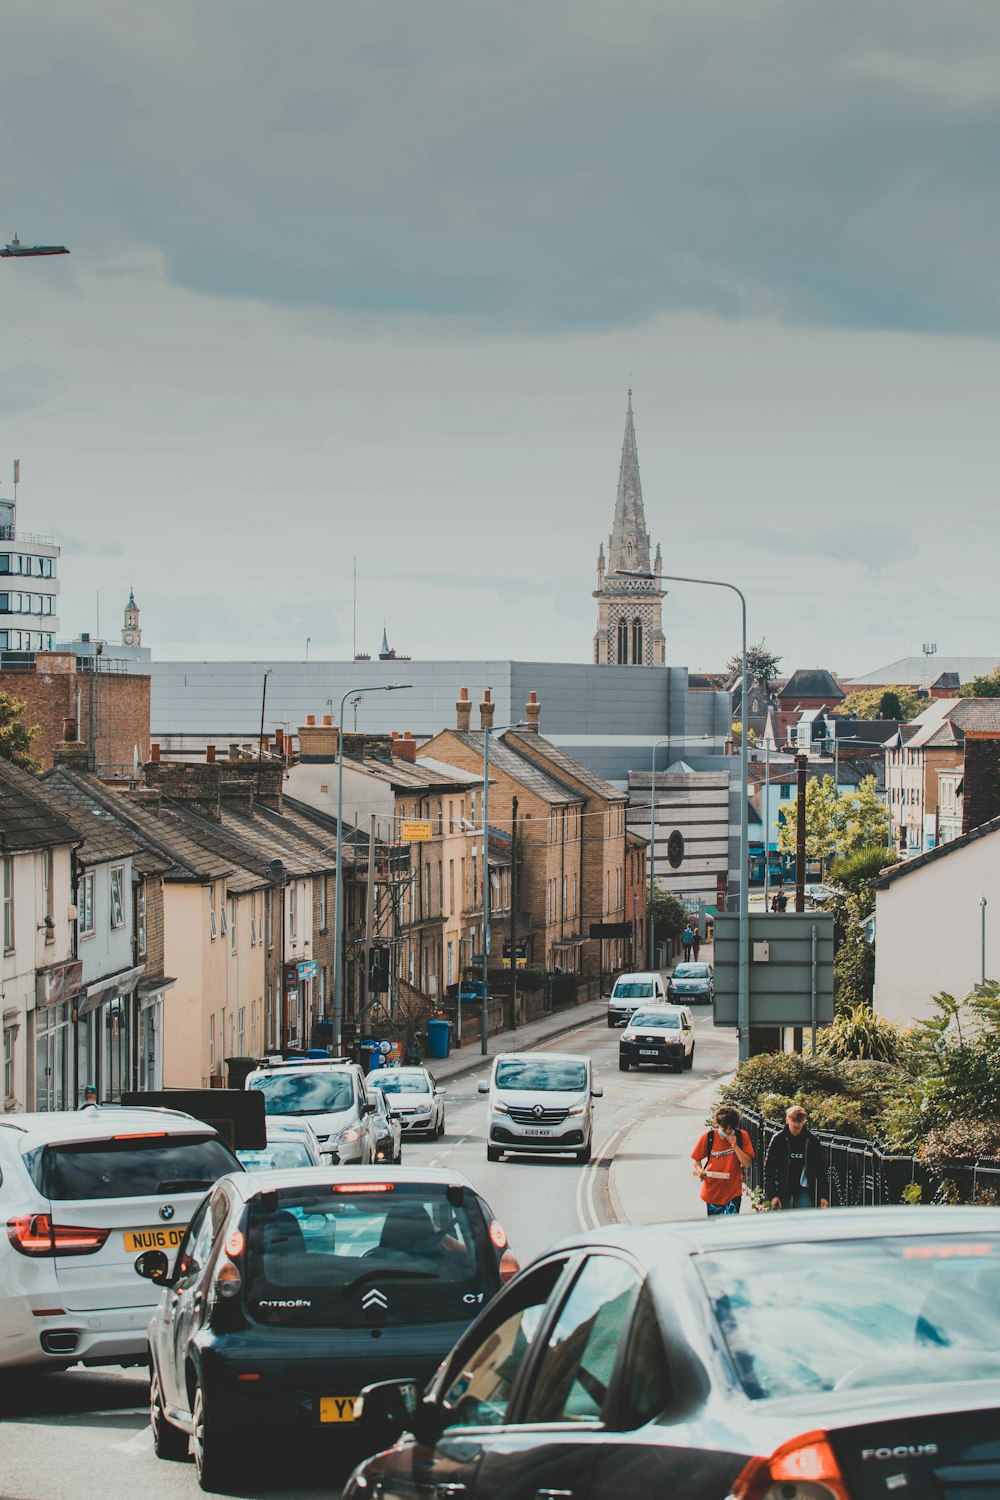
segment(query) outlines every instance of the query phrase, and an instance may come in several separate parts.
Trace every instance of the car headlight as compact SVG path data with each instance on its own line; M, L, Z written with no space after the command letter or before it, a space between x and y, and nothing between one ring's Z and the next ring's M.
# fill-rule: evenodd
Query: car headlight
M494 1112L504 1114L509 1112L507 1105L500 1101L491 1101L491 1108Z
M344 1145L352 1144L360 1139L360 1126L356 1125L352 1125L342 1130L338 1138L339 1144Z
M588 1106L587 1104L580 1104L575 1106L570 1107L567 1111L567 1116L579 1116L583 1115L587 1112Z

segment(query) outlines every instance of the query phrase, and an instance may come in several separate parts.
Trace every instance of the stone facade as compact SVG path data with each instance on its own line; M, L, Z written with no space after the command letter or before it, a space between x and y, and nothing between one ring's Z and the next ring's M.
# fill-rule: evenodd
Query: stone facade
M662 600L665 594L655 577L630 576L663 572L659 545L651 568L649 536L645 521L637 454L631 396L629 389L625 431L612 532L609 537L607 562L602 544L598 557L596 598L598 602L597 631L594 638L594 662L599 665L665 666L665 641L662 629Z
M132 768L137 749L140 763L148 758L150 734L150 676L116 671L78 671L77 658L71 653L39 652L32 667L23 670L6 667L0 673L0 690L10 694L25 705L21 721L27 726L37 725L39 729L32 752L44 771L54 764L54 747L68 738L77 738L89 747L93 740L93 761L99 772L108 768ZM66 720L73 720L74 734L67 736Z

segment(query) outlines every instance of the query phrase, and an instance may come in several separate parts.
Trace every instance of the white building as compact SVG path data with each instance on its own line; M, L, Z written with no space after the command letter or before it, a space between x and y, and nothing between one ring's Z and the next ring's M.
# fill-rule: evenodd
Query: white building
M60 553L52 538L17 530L16 505L14 501L0 499L0 651L31 652L52 650L59 629L57 564Z
M904 1026L933 1015L933 995L943 991L960 998L983 979L1000 977L1000 821L999 817L921 855L898 864L883 873L876 888L875 1010L888 1019Z

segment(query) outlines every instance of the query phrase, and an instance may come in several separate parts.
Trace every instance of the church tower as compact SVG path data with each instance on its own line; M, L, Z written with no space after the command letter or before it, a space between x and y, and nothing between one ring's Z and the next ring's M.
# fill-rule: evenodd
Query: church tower
M601 544L597 566L598 623L594 641L594 660L596 664L661 666L665 664L665 640L662 629L662 600L666 592L658 585L663 564L659 544L651 568L649 535L645 523L632 409L632 392L629 388L624 439L612 531L609 538L607 560Z
M129 599L125 609L124 618L124 625L121 637L121 644L130 647L141 647L141 630L139 624L139 611L134 596L134 589L131 589Z

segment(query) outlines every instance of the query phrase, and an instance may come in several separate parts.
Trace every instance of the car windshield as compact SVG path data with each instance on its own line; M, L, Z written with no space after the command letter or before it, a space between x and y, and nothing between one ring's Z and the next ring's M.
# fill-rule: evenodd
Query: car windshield
M497 1290L498 1278L478 1200L468 1191L435 1184L382 1182L361 1185L329 1183L264 1192L251 1201L248 1221L245 1302L250 1316L258 1322L288 1325L353 1328L468 1320Z
M425 1094L431 1091L432 1086L426 1075L416 1073L406 1073L390 1070L385 1076L380 1078L378 1086L385 1094Z
M296 1141L269 1142L266 1148L254 1150L247 1149L236 1152L246 1171L278 1170L312 1166L317 1164L305 1143Z
M555 1061L528 1059L514 1059L498 1062L496 1068L495 1087L502 1090L582 1092L587 1086L587 1070L585 1064L573 1061Z
M249 1081L249 1088L263 1092L265 1099L265 1114L270 1115L317 1115L350 1109L354 1099L353 1081L349 1073L331 1071L304 1072L291 1071L264 1075Z
M862 1388L885 1390L896 1385L1000 1378L1000 1238L986 1234L896 1237L760 1246L698 1256L695 1260L743 1387L756 1400ZM798 1295L803 1287L813 1287L817 1295Z
M635 1013L630 1024L630 1029L680 1029L681 1023L680 1016L673 1012L661 1011L647 1011Z
M680 964L673 970L673 979L703 979L709 977L709 970L706 964Z
M187 1137L166 1134L159 1137L142 1136L45 1147L30 1153L25 1160L36 1187L47 1199L69 1201L153 1196L166 1192L194 1192L207 1190L220 1176L240 1168L238 1160L216 1136Z
M617 981L612 996L617 999L633 999L650 998L653 994L653 987L650 981Z

